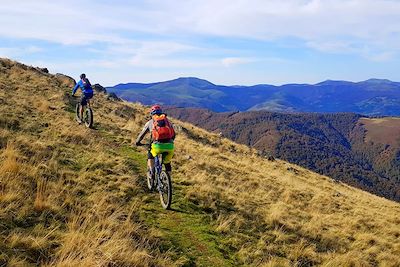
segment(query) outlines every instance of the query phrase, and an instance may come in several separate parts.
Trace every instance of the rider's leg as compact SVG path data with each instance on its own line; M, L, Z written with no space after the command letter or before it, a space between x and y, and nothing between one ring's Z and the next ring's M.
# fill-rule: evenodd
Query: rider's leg
M169 174L171 174L172 168L171 164L171 160L173 156L174 152L174 150L173 148L165 152L165 155L163 152L163 161L165 168L166 172Z
M155 162L154 158L152 159L148 159L148 169L150 170L154 170L154 167L155 163L153 162Z
M155 144L153 143L151 147L150 153L153 158L158 155L162 153L163 157L162 158L162 163L165 167L167 172L170 173L172 169L171 164L172 163L170 163L174 153L174 147L173 143L169 143ZM153 164L152 166L154 166L154 161L153 159L153 163L149 162L148 165Z
M80 117L82 121L83 119L83 114L84 108L87 104L87 99L85 94L82 94L81 102L80 111Z
M84 106L82 104L80 107L80 118L83 119L83 110Z
M154 177L155 172L154 169L154 165L155 165L154 163L155 159L154 161L154 156L152 154L150 150L148 152L148 163L147 161L148 170L149 174L150 174Z

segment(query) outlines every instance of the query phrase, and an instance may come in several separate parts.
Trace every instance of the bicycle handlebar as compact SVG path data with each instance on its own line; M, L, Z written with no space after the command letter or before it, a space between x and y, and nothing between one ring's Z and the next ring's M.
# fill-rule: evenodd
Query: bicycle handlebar
M138 146L151 146L151 143L143 143L145 144L141 143L135 144Z

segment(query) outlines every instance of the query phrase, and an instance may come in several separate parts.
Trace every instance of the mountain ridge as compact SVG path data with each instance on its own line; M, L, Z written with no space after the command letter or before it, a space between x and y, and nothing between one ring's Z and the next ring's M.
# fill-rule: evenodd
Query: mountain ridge
M321 82L315 83L284 83L280 85L276 85L264 83L249 85L242 85L238 84L230 85L225 85L213 83L205 79L192 76L183 77L179 77L174 79L157 82L146 83L142 82L135 82L121 83L111 86L107 86L107 88L113 88L117 86L124 85L152 85L156 84L174 82L183 81L187 82L188 81L197 81L202 82L206 84L218 86L233 87L247 87L245 88L251 87L264 86L268 87L272 86L273 87L277 87L289 85L300 86L317 85L335 83L348 83L352 84L367 83L381 83L396 84L400 83L400 82L393 81L388 79L376 78L368 78L370 79L354 82L355 81L338 80L334 80L328 79Z
M205 80L190 77L188 78L180 78L168 81L148 84L132 84L118 85L114 87L107 87L108 90L129 101L151 104L156 103L181 107L187 107L206 108L217 112L259 110L265 110L285 112L351 112L374 116L391 115L400 115L400 83L382 79L371 79L359 82L336 81L328 80L315 84L286 84L279 86L264 84L249 86L234 86L216 85Z

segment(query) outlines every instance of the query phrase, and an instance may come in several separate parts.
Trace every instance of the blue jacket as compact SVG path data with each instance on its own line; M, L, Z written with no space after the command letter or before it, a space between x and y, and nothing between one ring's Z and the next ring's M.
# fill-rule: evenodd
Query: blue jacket
M84 94L94 93L91 85L88 79L86 77L83 81L82 78L74 87L72 92L73 96L76 92L78 88L80 88Z

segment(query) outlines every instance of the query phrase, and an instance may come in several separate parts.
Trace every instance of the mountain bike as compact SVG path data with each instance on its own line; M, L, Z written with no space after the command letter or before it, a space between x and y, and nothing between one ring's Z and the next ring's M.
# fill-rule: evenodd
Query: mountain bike
M83 116L81 119L80 114L80 110L81 104L78 100L78 102L76 105L76 119L78 122L78 123L82 122L87 126L85 127L91 128L93 125L93 112L90 105L90 101L88 99L88 103L87 106L84 107Z
M155 159L154 170L156 171L153 178L148 172L147 177L147 185L149 190L158 190L160 197L160 201L164 209L169 209L172 201L172 185L171 178L167 171L163 167L163 159L165 152L156 156ZM140 146L145 146L150 147L152 144L140 144Z

